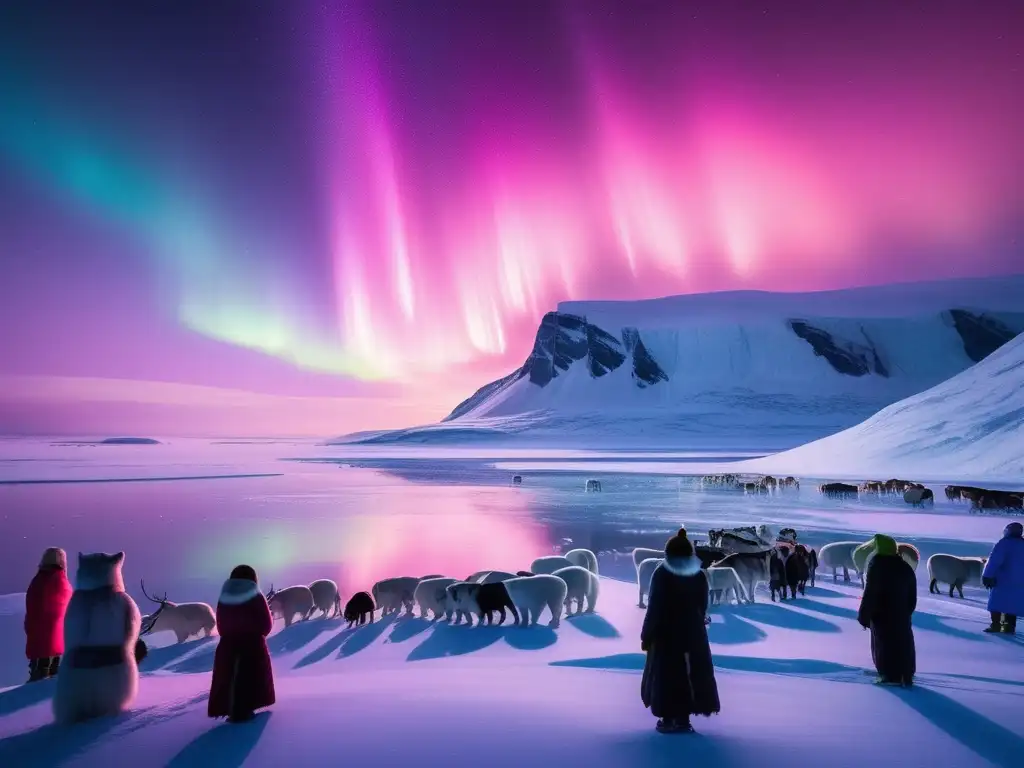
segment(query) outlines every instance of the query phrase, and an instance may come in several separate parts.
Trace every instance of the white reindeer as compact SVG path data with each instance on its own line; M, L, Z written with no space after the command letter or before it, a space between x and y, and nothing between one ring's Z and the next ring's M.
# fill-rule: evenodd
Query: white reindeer
M283 618L285 627L290 627L297 616L304 620L308 618L314 607L314 600L311 590L306 585L299 585L287 587L281 590L275 590L272 583L271 588L266 597L273 618Z
M155 612L141 618L141 635L149 634L155 631L173 631L179 644L191 637L204 633L205 638L211 636L216 626L215 613L209 604L198 602L193 602L177 604L167 600L166 591L162 598L155 598L146 593L143 580L141 584L143 595L152 602L160 606Z

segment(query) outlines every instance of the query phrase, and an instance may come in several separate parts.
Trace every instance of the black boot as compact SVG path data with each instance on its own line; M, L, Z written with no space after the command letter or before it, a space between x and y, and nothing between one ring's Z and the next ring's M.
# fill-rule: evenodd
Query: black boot
M659 720L656 726L656 730L661 733L667 734L684 733L692 733L693 729L688 717L684 718L666 718Z
M1003 619L1004 619L1003 623L1002 632L1008 634L1013 635L1016 631L1017 617L1013 615L1004 614Z
M997 612L990 612L991 620L990 626L985 628L983 631L987 633L998 633L1002 631L1001 624L1001 613Z
M49 661L47 677L52 678L58 675L61 660L61 656L54 656Z
M28 681L29 683L39 681L46 677L46 672L48 669L49 659L33 659L29 661L30 675Z

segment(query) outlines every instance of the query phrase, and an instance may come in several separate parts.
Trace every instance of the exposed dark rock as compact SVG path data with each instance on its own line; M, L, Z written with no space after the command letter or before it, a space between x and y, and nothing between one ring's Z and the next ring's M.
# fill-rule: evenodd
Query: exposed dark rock
M443 421L449 421L465 415L492 396L525 377L538 386L543 387L583 359L592 378L599 378L621 367L628 359L632 359L632 376L637 387L644 388L669 378L643 344L638 331L634 328L623 329L621 340L602 328L577 315L555 312L545 314L538 329L532 351L523 366L505 377L482 387L455 408Z
M806 321L793 319L787 322L796 335L810 344L816 356L822 356L839 373L858 377L874 373L887 378L888 372L874 346L843 340L837 340L828 332L810 325Z
M951 319L957 332L961 337L965 352L972 361L979 362L1015 337L1017 333L998 320L984 314L977 314L961 309L951 309L947 313Z
M667 381L668 377L645 347L637 329L633 328L623 328L622 333L623 343L628 353L632 355L633 361L633 367L632 376L637 386L643 388L661 381Z
M585 325L587 344L588 367L592 376L596 378L618 368L625 362L626 356L621 350L622 346L618 339L597 326L588 323Z
M588 348L587 322L581 317L549 311L543 318L537 333L533 349L523 367L531 382L543 387L561 372L565 372L573 362L586 356Z

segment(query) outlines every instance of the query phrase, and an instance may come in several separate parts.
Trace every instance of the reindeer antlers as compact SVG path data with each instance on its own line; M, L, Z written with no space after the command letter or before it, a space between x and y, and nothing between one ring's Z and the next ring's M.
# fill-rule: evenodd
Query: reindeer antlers
M157 604L162 605L167 602L167 594L165 590L163 598L154 598L147 593L144 586L144 580L140 580L140 583L144 596L152 602Z

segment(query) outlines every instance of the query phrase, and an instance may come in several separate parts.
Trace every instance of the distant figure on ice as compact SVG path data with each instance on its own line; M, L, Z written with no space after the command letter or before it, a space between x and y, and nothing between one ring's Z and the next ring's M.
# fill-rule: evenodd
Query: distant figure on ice
M255 710L275 704L275 694L271 659L265 639L272 629L272 617L267 601L259 587L255 570L247 565L239 565L231 572L230 577L223 585L216 611L217 624L220 640L216 650L208 709L209 717L227 717L230 723L246 722L253 719Z
M137 605L124 590L122 571L124 551L112 555L103 553L83 555L79 552L75 589L69 602L64 622L65 655L58 676L52 705L57 724L67 724L120 713L126 709L135 697L138 686L138 669L134 652L140 629L141 616Z
M858 614L858 622L866 629L870 629L872 658L878 674L877 684L911 686L916 670L916 650L911 619L916 606L917 596L916 575L912 567L900 556L896 541L888 536L877 534L873 538L875 552L867 571L865 589Z
M707 631L708 581L685 530L681 530L665 546L665 561L657 567L651 579L647 610L641 634L641 646L647 657L641 685L642 701L659 719L656 730L663 733L688 733L693 731L689 716L696 714L708 716L721 710Z
M983 573L983 585L991 590L988 602L988 608L991 614L991 625L983 631L990 633L1002 632L1008 634L1015 634L1017 618L1024 610L1024 536L1024 526L1019 522L1012 522L1004 528L1003 538L994 546Z
M61 657L64 652L64 620L72 589L66 574L66 554L61 548L48 548L43 554L38 570L27 590L24 626L26 637L26 653L29 663L30 676L28 682L33 682L57 675Z

